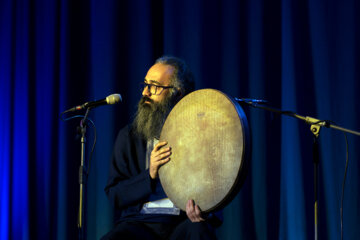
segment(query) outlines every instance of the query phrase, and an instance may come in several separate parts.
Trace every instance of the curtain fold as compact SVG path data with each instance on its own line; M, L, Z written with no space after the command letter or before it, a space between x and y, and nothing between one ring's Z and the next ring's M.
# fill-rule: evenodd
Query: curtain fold
M141 93L139 86L154 60L164 54L174 55L184 59L194 72L197 88L214 88L234 97L267 99L270 106L322 119L331 120L341 126L360 131L359 71L360 55L360 3L355 0L315 0L237 1L233 0L215 1L154 1L136 0L132 1L2 0L0 4L0 232L0 239L77 239L77 214L79 201L78 171L80 164L80 142L77 130L80 118L64 122L58 117L62 111L88 101L101 99L113 93L121 93L123 100L122 104L93 109L89 116L96 124L97 144L92 158L87 186L86 204L87 208L86 222L88 239L98 239L112 228L112 209L104 193L113 144L118 130L132 120ZM224 223L217 231L218 239L312 239L314 234L313 202L314 194L312 151L313 136L308 125L295 119L244 106L251 128L252 160L246 180L237 196L224 210ZM346 156L346 146L343 133L336 130L323 128L320 132L319 199L319 239L340 239L340 203ZM349 145L349 165L345 185L344 210L344 239L356 239L360 234L360 172L359 151L360 137L347 134ZM95 130L88 126L86 157L90 155Z

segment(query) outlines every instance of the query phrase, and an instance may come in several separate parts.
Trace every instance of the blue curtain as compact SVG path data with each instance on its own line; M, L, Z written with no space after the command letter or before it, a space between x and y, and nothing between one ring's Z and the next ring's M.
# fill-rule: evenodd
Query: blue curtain
M234 0L212 1L191 0L175 1L57 0L1 0L0 5L0 234L0 239L77 239L77 214L79 201L78 170L80 163L80 142L77 136L78 119L63 123L59 118L59 113L73 106L117 92L121 94L124 101L120 105L95 109L89 114L97 129L97 145L92 159L88 181L86 221L88 239L98 239L112 227L112 209L103 191L106 182L113 144L117 131L132 119L140 93L138 83L142 81L148 69L160 55L169 54L185 59L195 74L197 88L216 88L231 96L267 99L271 106L322 119L329 119L346 128L360 130L360 2L356 0L308 0L240 1ZM224 210L224 223L217 231L218 239L312 239L314 234L313 201L314 195L312 148L313 138L308 125L295 119L244 106L251 127L252 135L252 156L250 169L245 183L235 198ZM340 203L346 156L346 146L342 132L325 128L320 130L319 204L319 239L340 239ZM356 239L360 234L360 168L359 155L360 137L348 134L349 150L349 165L345 184L344 203L344 239ZM87 152L89 156L93 135L92 129L88 127Z

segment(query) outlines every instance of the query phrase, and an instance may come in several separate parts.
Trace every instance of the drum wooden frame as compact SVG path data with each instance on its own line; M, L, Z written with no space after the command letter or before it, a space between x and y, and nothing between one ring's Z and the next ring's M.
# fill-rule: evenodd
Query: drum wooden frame
M186 210L186 202L192 198L204 213L221 209L234 198L240 189L246 176L250 152L250 137L248 123L244 112L238 103L230 97L220 91L212 89L202 89L189 94L179 101L171 111L164 124L159 141L167 141L172 150L171 160L159 169L159 175L164 191L173 203L182 210Z

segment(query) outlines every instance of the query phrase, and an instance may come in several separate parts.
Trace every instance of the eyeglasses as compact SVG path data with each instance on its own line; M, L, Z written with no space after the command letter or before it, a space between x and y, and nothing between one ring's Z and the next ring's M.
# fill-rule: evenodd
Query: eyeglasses
M143 89L148 88L148 89L152 95L160 95L163 91L165 89L174 88L174 86L162 86L158 85L150 84L143 82L141 84L141 89Z

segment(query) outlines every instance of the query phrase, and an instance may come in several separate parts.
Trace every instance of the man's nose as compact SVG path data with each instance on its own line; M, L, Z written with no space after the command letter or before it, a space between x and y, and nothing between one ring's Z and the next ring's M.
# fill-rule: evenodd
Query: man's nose
M145 86L142 93L142 96L145 96L150 97L151 95L151 93L148 86Z

